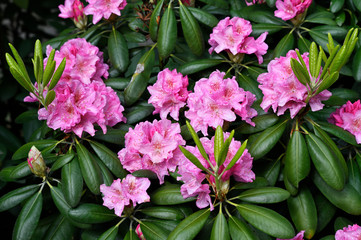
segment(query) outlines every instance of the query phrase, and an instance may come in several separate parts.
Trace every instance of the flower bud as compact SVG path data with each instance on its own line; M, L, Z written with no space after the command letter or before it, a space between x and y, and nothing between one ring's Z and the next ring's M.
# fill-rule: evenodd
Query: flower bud
M47 172L47 168L41 153L35 146L32 146L32 147L29 152L27 162L28 160L28 165L33 174L37 175L36 176L44 178L45 177Z
M137 227L136 226L136 230L135 230L137 235L139 239L144 240L146 240L143 234L139 223Z

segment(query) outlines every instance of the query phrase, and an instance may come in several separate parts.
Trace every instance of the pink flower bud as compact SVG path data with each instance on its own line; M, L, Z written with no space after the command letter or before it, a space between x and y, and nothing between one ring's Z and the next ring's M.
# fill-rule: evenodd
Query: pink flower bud
M140 224L138 224L138 227L137 225L135 232L136 230L136 233L139 238L139 239L143 240L147 240L146 239L143 234L140 227Z
M35 146L32 146L32 147L29 152L27 162L28 160L28 165L33 174L37 175L36 176L44 178L45 177L47 172L46 170L47 168L41 153Z

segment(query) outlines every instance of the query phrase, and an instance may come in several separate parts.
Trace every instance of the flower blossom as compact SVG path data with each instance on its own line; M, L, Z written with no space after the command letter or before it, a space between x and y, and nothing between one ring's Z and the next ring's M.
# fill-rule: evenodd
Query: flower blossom
M290 50L285 57L276 58L270 62L267 68L268 72L260 74L257 79L260 84L259 87L262 91L264 96L260 106L267 112L270 107L279 115L283 115L286 110L289 109L291 118L294 118L299 111L307 105L306 101L308 94L308 88L301 83L299 81L293 72L290 62L292 58L298 59L295 50ZM332 95L329 91L325 90L308 100L312 111L317 111L322 109L324 105L320 102L328 99ZM302 57L307 67L308 67L308 53L304 53Z
M182 73L177 73L176 69L171 71L167 68L162 71L158 73L157 80L153 86L149 86L148 90L151 95L147 103L151 103L155 108L153 114L160 113L161 119L166 119L169 112L172 118L178 121L179 111L186 104L185 102L188 96L187 85L188 87L188 76L183 77Z
M255 39L249 36L252 31L252 27L250 22L242 18L236 17L231 18L227 17L219 22L216 27L213 28L213 31L210 35L209 44L212 46L209 50L210 55L214 50L217 54L224 50L234 55L241 54L255 54L257 57L260 64L264 61L262 55L266 54L268 46L264 41L268 33L268 32L261 34L259 38Z
M276 2L276 6L277 10L275 12L275 16L280 18L285 21L288 20L295 18L297 15L301 14L311 5L312 1L313 0L277 0Z
M151 123L147 121L139 123L132 130L131 127L125 137L125 148L124 148L118 152L118 156L124 168L130 172L133 172L139 170L149 170L154 172L158 177L161 184L164 182L164 176L169 175L168 171L175 171L178 163L178 159L182 156L182 154L177 145L184 145L185 142L180 134L180 127L178 123L171 123L170 120L165 119L159 121L155 120Z
M194 93L190 93L187 102L189 110L185 112L185 116L190 120L192 125L196 131L202 130L203 135L207 135L207 130L208 126L215 128L223 125L224 121L228 121L231 122L236 120L236 115L240 116L245 121L254 127L254 123L250 119L257 115L256 110L252 109L251 106L256 99L255 95L250 92L246 91L239 87L235 77L224 79L225 73L217 70L212 72L209 78L203 78L196 82L194 89Z
M124 9L127 4L126 0L88 0L86 1L90 4L85 7L84 12L87 15L93 15L93 24L95 24L99 22L102 18L109 19L112 14L114 14L120 16L121 14L120 10Z
M264 0L249 0L251 1L246 0L245 1L247 5L248 6L256 4L256 3L261 4L267 2Z
M330 115L330 117L328 121L348 131L354 135L358 144L360 144L361 142L361 105L360 100L355 101L357 102L352 103L349 101L340 108Z
M276 240L304 240L304 232L306 231L302 230L304 231L300 231L294 238L288 239L281 239L277 238Z
M352 225L347 226L349 227L344 227L344 228L337 231L335 235L335 240L357 240L361 239L361 227L356 224Z
M105 134L107 130L106 126L113 126L119 122L126 121L122 113L124 109L119 99L114 90L104 84L102 77L108 77L108 67L103 61L102 53L97 47L90 44L84 39L79 38L67 41L55 54L54 59L58 65L65 56L66 60L66 65L63 73L58 83L54 89L56 96L53 102L46 108L41 108L38 112L39 120L47 120L47 125L54 130L59 129L67 133L72 132L81 137L83 131L88 132L92 137L95 133L94 124L98 124ZM23 100L28 102L37 101L36 96L30 95ZM51 48L47 47L47 54L50 54ZM46 58L43 63L46 64L47 60Z
M198 208L203 208L210 206L213 210L213 205L209 194L211 193L209 182L215 189L215 180L213 176L209 176L187 159L184 155L180 160L178 168L179 168L178 172L181 176L176 179L185 183L181 187L181 193L184 198L197 197L196 204ZM221 177L221 181L227 182L232 175L237 182L252 182L255 178L255 174L251 169L252 167L253 159L247 149L245 149L244 153L231 169L227 170ZM219 168L219 174L221 174L231 161L238 150L241 146L241 142L232 139L227 156L223 164ZM209 157L211 163L215 166L214 149L214 136L211 140L204 136L200 140L205 150ZM197 147L187 146L185 148L198 158L203 166L208 169L211 169L211 167L206 159L204 159ZM224 133L224 139L228 138L230 134L228 133Z
M84 13L84 7L83 3L78 0L65 0L65 1L64 5L59 5L59 9L61 13L60 12L59 17L64 18L68 18L72 19L77 27L81 28L85 27L87 23L87 19L85 14Z
M145 178L137 178L130 174L129 174L122 180L118 179L113 181L110 187L104 184L100 185L100 190L103 195L103 201L105 202L102 204L110 209L114 209L116 215L121 216L125 206L126 207L131 206L135 207L137 203L139 204L145 202L149 202L150 198L146 191L149 187L150 183L149 179Z

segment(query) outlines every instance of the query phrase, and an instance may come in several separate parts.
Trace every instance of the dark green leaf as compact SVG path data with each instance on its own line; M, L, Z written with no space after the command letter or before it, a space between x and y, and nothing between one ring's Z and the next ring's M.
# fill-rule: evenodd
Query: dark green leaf
M125 234L124 240L137 240L139 239L137 235L134 230L129 230L126 235ZM108 239L111 240L113 239Z
M252 232L246 224L237 218L232 216L230 216L228 220L229 232L231 236L232 240L257 240L256 236Z
M324 11L319 11L312 14L308 15L305 21L305 22L309 22L321 24L332 25L336 25L335 21L333 20L334 18L334 14L330 12Z
M241 182L236 184L233 188L236 189L242 189L259 188L265 187L269 184L267 180L263 177L257 176L253 182L245 183Z
M32 142L27 143L19 148L13 155L12 158L14 160L18 160L22 159L27 158L29 152L32 146L34 146L41 151L49 147L55 147L55 146L58 142L57 140L49 139L43 139L45 140L40 140Z
M262 99L263 95L261 91L258 86L259 85L258 82L243 74L237 74L236 79L237 77L237 81L240 87L247 91L249 91L254 94L255 94L257 99Z
M198 60L186 63L177 68L178 72L182 73L184 75L188 75L199 72L206 69L213 67L222 63L224 61L221 59L200 59L202 60Z
M132 173L133 176L138 177L145 178L154 179L158 179L157 174L150 170L137 170Z
M15 190L13 190L3 195L0 199L0 212L7 210L19 204L23 201L28 198L32 195L38 190L40 186L38 185L27 185L29 186L22 187Z
M320 232L327 226L334 216L336 212L336 207L332 204L321 194L317 194L315 198L315 202L317 210L317 216L318 220L317 221L317 231L315 232Z
M223 239L224 240L229 240L230 238L227 221L223 213L221 212L219 212L219 213L215 219L212 229L211 235L210 239L213 240Z
M252 24L252 35L257 36L261 35L262 33L267 32L270 34L272 34L278 32L283 29L283 26L281 25L272 24L268 23L260 23L258 24Z
M171 9L171 4L169 4L167 9L161 19L159 27L158 38L158 45L157 45L160 58L164 58L168 57L173 50L174 49L177 37L177 24L176 20L175 15L172 8Z
M50 225L49 229L47 229L46 234L44 238L44 240L57 240L72 239L75 231L75 227L62 215L59 215L57 219Z
M114 89L119 90L124 90L126 88L130 81L130 79L124 78L110 78L104 81L104 83L108 86Z
M345 0L331 0L330 5L330 11L334 13L335 13L341 10L344 4Z
M281 39L277 45L274 51L274 55L275 59L276 57L285 56L288 51L294 48L294 37L292 32L290 32Z
M112 240L116 239L116 238L118 231L119 228L118 225L116 225L112 227L103 233L98 239L99 240ZM130 232L128 232L125 238L123 239L127 239L127 237L129 233ZM133 230L132 232L134 234L135 234ZM136 238L132 239L135 240L135 239ZM136 234L135 236L137 236Z
M184 214L178 208L174 207L161 206L157 206L155 207L151 207L140 209L142 210L140 211L146 215L157 218L171 220L180 220L184 218Z
M167 185L159 187L158 189L151 194L151 202L157 205L170 205L179 204L187 202L193 201L196 199L194 198L190 198L184 199L180 191L180 186L175 184L167 184Z
M157 4L152 13L149 24L149 30L150 36L153 41L157 41L158 29L159 24L161 11L163 6L164 0L159 0L161 1L157 1Z
M75 154L73 153L67 152L69 153L63 154L65 155L59 156L59 157L53 165L52 164L51 171L55 171L60 168L64 166L64 165L68 163L74 158Z
M349 132L333 124L328 123L324 122L320 122L319 124L322 129L327 132L335 136L352 145L358 146L356 145L358 145L355 139L355 136Z
M114 213L113 210L109 210L107 207L100 205L89 203L85 203L80 205L76 208L72 209L69 210L68 214L71 219L78 222L89 224L101 223L110 221L117 217Z
M72 208L73 207L77 206L81 198L83 189L83 179L77 158L74 158L73 160L62 167L62 175L61 173L62 181L62 191L66 200L69 204Z
M102 131L98 131L96 132L94 137L95 139L104 141L110 143L120 145L124 145L124 137L127 132L128 132L127 130L119 129L108 129L106 134L103 134Z
M135 124L139 122L152 114L154 110L154 108L152 104L148 104L147 102L141 102L135 106L127 109L127 112L124 114L127 120L127 124Z
M281 188L275 187L262 187L264 188L259 188L247 190L241 193L238 197L240 200L252 203L275 203L283 201L290 197L290 193L287 191Z
M126 40L125 39L121 33L117 31L113 28L113 29L109 36L108 41L108 52L110 61L115 68L121 72L123 72L126 70L129 63L129 54Z
M260 115L253 118L252 117L252 122L256 123L255 124L255 126L252 126L245 122L240 123L238 127L235 130L236 134L251 134L259 132L271 127L277 122L279 118L274 114L267 114L263 115Z
M142 232L147 240L166 240L168 235L166 231L162 228L150 222L140 222L141 226Z
M199 8L188 7L188 9L197 20L205 25L206 25L212 28L216 26L218 24L219 20L213 15Z

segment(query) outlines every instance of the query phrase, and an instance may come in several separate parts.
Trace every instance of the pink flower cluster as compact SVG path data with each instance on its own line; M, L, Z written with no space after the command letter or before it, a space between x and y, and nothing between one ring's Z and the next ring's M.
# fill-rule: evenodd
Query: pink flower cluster
M169 175L168 171L175 171L178 164L178 160L183 156L182 152L179 150L178 145L184 145L185 142L180 134L180 127L178 123L172 124L170 120L165 119L160 121L154 120L152 124L148 121L137 124L134 129L129 129L125 136L125 148L124 148L118 152L118 156L124 168L129 171L132 172L139 170L150 170L157 174L161 185L164 181L164 176Z
M352 225L347 226L349 227L344 227L344 228L337 231L335 235L335 240L357 240L361 239L361 227L356 224Z
M250 119L257 115L257 111L251 108L256 96L250 92L246 91L239 87L235 77L224 79L225 73L217 70L212 72L209 78L203 78L196 82L194 89L194 93L190 93L188 99L187 103L189 110L185 112L185 116L190 120L192 125L196 131L202 130L203 135L207 135L207 130L208 126L215 128L223 125L224 121L228 121L231 122L236 120L236 115L240 116L245 121L253 126L255 125Z
M188 76L183 77L182 73L177 73L176 69L171 71L167 68L162 71L158 73L157 80L153 86L149 86L148 90L151 95L147 103L151 103L155 108L153 114L160 113L161 119L166 119L168 114L174 119L178 121L179 111L186 103L185 103L188 96L187 85L188 87Z
M227 17L219 22L216 27L213 28L213 31L210 35L209 44L212 46L209 50L210 55L214 50L217 54L224 50L233 54L233 55L242 54L255 54L257 57L260 64L264 61L262 55L266 54L268 47L268 45L264 42L268 32L261 34L259 38L255 39L249 36L252 31L252 27L250 22L242 18L236 17L231 18Z
M84 39L79 38L67 41L55 55L54 59L58 65L65 56L66 60L66 66L62 76L54 89L56 96L53 102L46 108L41 108L38 113L40 120L47 120L47 125L53 129L60 129L66 133L73 132L81 137L83 130L93 136L95 132L93 124L98 124L102 129L105 134L107 130L106 126L113 126L121 121L126 121L122 113L124 109L119 99L114 90L105 85L101 77L108 77L108 66L103 61L102 53L97 47L90 44ZM36 96L25 97L24 101L37 101ZM47 52L48 56L51 50L49 46Z
M185 183L181 186L181 192L184 198L197 197L196 204L198 208L204 208L210 206L212 210L213 207L210 196L210 188L209 184L203 181L207 179L212 186L215 187L215 180L213 176L209 176L191 162L184 156L179 163L178 172L181 176L177 179ZM255 178L255 174L251 169L252 167L253 159L247 149L246 149L240 158L231 169L227 170L222 176L221 180L224 182L228 180L232 175L236 181L243 182L252 182ZM219 167L219 174L221 174L228 165L238 150L241 146L241 142L232 139L226 159L222 166ZM211 140L203 136L200 140L213 165L215 165L214 150L214 136ZM204 167L208 169L212 169L206 159L203 158L197 147L187 146L185 148L196 156ZM224 137L225 139L229 137L229 133L224 133Z
M116 215L121 216L122 213L125 207L133 205L134 208L137 202L139 204L145 202L149 202L150 198L146 191L149 187L150 183L149 179L145 178L138 178L128 174L125 179L121 181L120 179L114 180L110 187L104 184L100 185L100 190L103 195L103 201L105 202L102 204L110 209L114 209Z
M329 122L330 122L348 131L354 135L355 135L357 143L360 144L361 142L361 105L360 100L355 101L357 102L352 103L349 101L340 108L330 115Z
M298 15L303 13L311 4L313 0L277 0L276 3L277 10L275 12L275 16L280 18L285 21L288 20L292 19Z
M85 7L84 12L87 15L93 15L93 24L95 24L99 22L102 18L109 19L112 14L114 14L119 16L121 15L120 10L124 9L127 4L126 0L85 0L90 4Z
M277 238L276 240L304 240L304 232L306 231L302 230L304 231L300 231L294 238L290 239L281 239Z
M247 5L248 6L256 4L256 3L261 4L267 2L264 0L249 0L251 1L246 0L245 1Z
M65 0L65 1L64 5L59 5L59 9L61 13L60 12L59 17L64 18L71 18L75 23L83 21L86 23L84 12L84 6L82 2L79 1L81 0Z
M290 62L292 58L298 59L295 50L290 50L285 57L276 58L270 62L267 68L268 72L260 74L257 80L260 84L259 87L262 91L264 96L260 106L266 111L271 107L278 115L282 115L288 108L292 119L299 111L307 105L305 101L307 99L308 93L307 87L300 83L293 72ZM317 111L322 109L324 105L320 102L328 99L332 95L329 91L325 90L308 100L312 111ZM302 57L308 68L308 53L304 53Z

